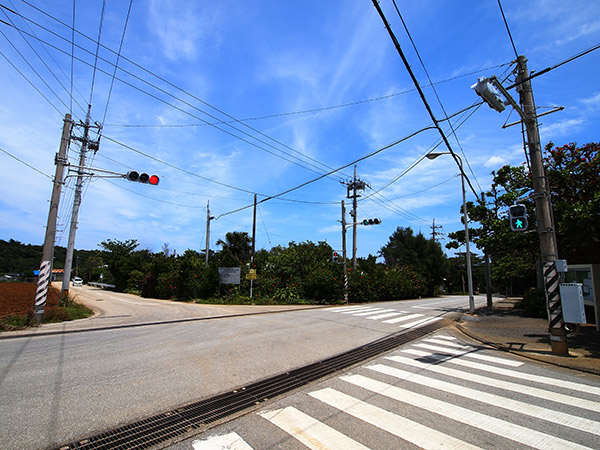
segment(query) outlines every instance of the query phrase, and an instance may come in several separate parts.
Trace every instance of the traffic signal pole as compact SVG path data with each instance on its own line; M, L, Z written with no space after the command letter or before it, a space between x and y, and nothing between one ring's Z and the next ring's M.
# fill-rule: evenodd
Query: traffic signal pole
M66 152L70 138L71 127L72 125L71 115L67 113L64 118L64 122L61 141L55 160L56 167L49 212L44 242L42 252L42 258L38 278L36 294L33 313L36 323L41 323L44 315L48 289L51 277L52 262L55 239L57 218L61 192L63 183L63 178L64 166L66 162Z
M540 138L533 95L526 58L522 56L518 56L518 81L522 81L517 88L523 108L523 120L525 124L527 135L527 144L529 152L536 210L536 218L543 266L552 353L558 355L568 355L568 348L560 298L559 285L559 276L554 263L558 258L557 246L551 211L548 184L543 163Z

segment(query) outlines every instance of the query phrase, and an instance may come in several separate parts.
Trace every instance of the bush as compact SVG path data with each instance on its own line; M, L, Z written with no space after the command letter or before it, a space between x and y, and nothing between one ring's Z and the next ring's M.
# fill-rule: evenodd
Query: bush
M523 300L516 305L517 308L523 309L526 316L531 317L547 318L546 301L545 293L543 289L538 289L532 288L524 293Z

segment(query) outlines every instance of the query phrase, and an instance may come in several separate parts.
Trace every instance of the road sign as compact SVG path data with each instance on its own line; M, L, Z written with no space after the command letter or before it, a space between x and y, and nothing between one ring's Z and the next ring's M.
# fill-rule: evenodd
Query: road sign
M221 284L240 284L240 279L241 269L238 267L219 267L218 272Z

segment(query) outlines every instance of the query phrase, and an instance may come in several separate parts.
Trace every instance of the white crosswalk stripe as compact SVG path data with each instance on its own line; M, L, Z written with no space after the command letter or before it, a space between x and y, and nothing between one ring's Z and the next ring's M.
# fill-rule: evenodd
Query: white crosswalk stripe
M577 378L549 372L545 374L536 373L535 365L504 357L493 356L495 351L465 344L441 331L434 335L398 349L344 375L326 381L312 390L285 398L252 416L252 425L244 428L256 430L253 435L243 437L231 432L194 442L194 450L216 449L287 448L333 449L402 448L412 445L427 449L514 448L565 449L596 449L600 430L600 386L588 378L579 383ZM263 438L278 433L270 445Z
M537 448L586 448L547 434L543 433L477 412L453 404L428 397L420 394L359 375L342 376L341 379L359 386L371 391L391 398L395 400L413 405L433 413L473 426L484 429L490 432L517 442Z
M297 439L309 448L316 450L328 448L341 448L351 450L368 450L368 448L334 429L318 421L306 414L293 407L287 407L285 408L272 411L259 413L260 416L268 420Z
M193 450L222 450L226 449L233 450L253 450L253 448L249 445L235 432L231 432L224 435L213 436L207 439L194 441L192 444Z
M600 396L600 387L577 383L541 376L534 374L525 373L499 367L492 366L460 358L456 358L419 350L411 348L407 348L400 351L422 358L428 358L447 361L448 364L459 365L459 366L511 377L521 380L550 385L550 386L564 388L581 392L593 394Z
M480 447L469 445L465 442L452 437L399 415L394 414L331 388L326 388L318 391L310 392L310 396L353 416L426 449L471 448L475 449Z

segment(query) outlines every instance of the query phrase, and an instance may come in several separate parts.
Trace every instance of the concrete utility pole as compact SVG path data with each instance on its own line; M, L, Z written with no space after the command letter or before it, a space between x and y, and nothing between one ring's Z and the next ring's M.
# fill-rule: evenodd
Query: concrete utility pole
M251 262L255 261L254 260L255 254L255 245L256 227L256 223L257 201L257 194L254 194L254 198L253 217L252 240L251 258Z
M63 183L63 173L66 162L66 155L72 124L71 115L67 113L65 116L61 140L58 153L55 157L55 163L56 167L50 204L48 219L42 253L42 258L38 277L36 295L34 305L34 319L38 324L42 322L46 304L48 288L51 278L51 273L56 230L56 225L61 191Z
M348 287L347 264L347 260L346 255L347 257L346 244L346 222L345 213L346 215L345 204L343 200L341 201L342 213L342 218L341 222L342 224L342 254L343 262L344 284L344 298L345 304L348 304Z
M365 190L368 186L368 184L361 180L357 178L356 165L354 167L354 174L353 181L347 184L347 198L353 200L353 208L350 214L353 218L353 249L352 258L353 262L352 264L353 270L356 270L357 260L357 224L358 226L357 217L357 199L361 196L357 194L357 190ZM354 191L352 195L350 195L350 191Z
M489 254L484 249L484 255L486 278L486 297L487 301L486 305L489 309L493 307L493 302L491 288L491 274ZM485 195L482 191L481 198L482 203L485 207ZM483 232L487 237L487 228L484 222L483 228Z
M433 223L431 227L432 229L432 239L435 243L437 239L436 236L442 234L437 232L437 229L440 229L444 227L438 225L437 227L435 224L435 217L433 220Z
M215 218L210 215L209 202L208 200L207 203L207 209L206 230L206 237L205 258L205 267L208 267L209 261L209 257L210 235L210 220L214 219Z
M72 137L81 142L81 146L79 164L77 172L77 179L75 188L73 208L72 212L69 236L65 262L64 275L62 286L61 300L67 299L71 275L72 263L78 219L78 215L81 202L81 194L83 183L86 155L87 150L98 151L98 142L89 140L91 103L88 107L85 123L83 124L84 130L84 134L83 138Z
M559 283L560 279L554 263L558 258L557 246L551 211L549 189L542 158L541 144L533 95L527 64L527 59L523 56L518 56L518 77L517 81L526 80L517 86L523 108L523 119L526 129L532 176L536 214L537 228L540 244L544 275L552 353L559 355L568 355L568 348L560 298Z

